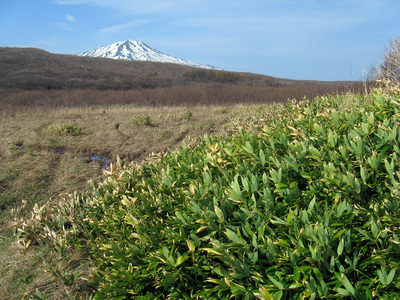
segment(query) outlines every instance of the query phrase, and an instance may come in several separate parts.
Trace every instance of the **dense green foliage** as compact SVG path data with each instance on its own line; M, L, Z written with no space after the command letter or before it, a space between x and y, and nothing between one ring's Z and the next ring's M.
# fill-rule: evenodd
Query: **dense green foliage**
M91 277L96 299L194 299L303 299L351 297L357 299L400 298L399 260L400 256L400 216L399 205L400 167L399 96L374 93L368 96L337 96L270 107L257 115L265 125L248 131L241 129L231 137L209 136L195 146L186 146L153 162L138 166L114 165L103 184L95 185L92 194L74 195L59 204L57 212L36 208L35 222L27 222L20 232L22 241L26 243L44 238L53 242L60 254L71 246L83 250L95 267Z

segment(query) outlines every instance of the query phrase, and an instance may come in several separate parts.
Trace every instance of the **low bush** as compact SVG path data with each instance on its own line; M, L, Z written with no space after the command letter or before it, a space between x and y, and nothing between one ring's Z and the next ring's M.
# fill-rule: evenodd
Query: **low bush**
M74 124L60 123L49 126L46 130L46 133L52 135L78 135L83 133L83 129L79 126Z
M147 126L151 125L152 120L150 116L148 115L137 115L139 116L135 116L132 120L132 125L135 126Z
M96 288L95 299L233 299L294 299L339 298L370 299L381 298L396 299L400 297L399 259L400 255L400 216L399 203L400 173L399 157L400 153L400 101L398 96L387 97L375 93L368 97L356 96L344 103L344 97L322 97L314 101L294 102L265 109L264 123L248 131L240 129L231 137L208 136L195 147L183 146L179 151L166 155L140 166L118 164L112 167L104 183L95 186L91 193L71 196L60 202L58 209L36 208L36 215L19 228L20 241L26 243L46 240L54 244L56 249L82 249L95 267L90 282Z

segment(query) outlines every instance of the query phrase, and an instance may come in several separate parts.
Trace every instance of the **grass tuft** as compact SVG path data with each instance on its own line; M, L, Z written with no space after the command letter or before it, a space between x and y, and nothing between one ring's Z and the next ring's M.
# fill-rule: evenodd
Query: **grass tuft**
M73 124L61 123L57 123L59 124L55 124L48 127L45 132L50 135L78 135L83 134L83 130L80 126Z
M147 126L151 125L152 121L152 118L148 115L138 115L133 118L131 124L136 127L143 126Z

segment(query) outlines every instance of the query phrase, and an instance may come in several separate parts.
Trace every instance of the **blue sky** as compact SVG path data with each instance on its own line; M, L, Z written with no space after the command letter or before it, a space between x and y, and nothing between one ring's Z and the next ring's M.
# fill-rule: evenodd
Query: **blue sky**
M53 53L75 54L127 39L140 40L167 54L201 63L210 64L226 70L264 74L282 78L324 80L361 80L371 65L379 63L385 47L390 40L400 35L400 0L394 0L267 0L231 1L212 0L50 0L0 0L0 47L37 47Z

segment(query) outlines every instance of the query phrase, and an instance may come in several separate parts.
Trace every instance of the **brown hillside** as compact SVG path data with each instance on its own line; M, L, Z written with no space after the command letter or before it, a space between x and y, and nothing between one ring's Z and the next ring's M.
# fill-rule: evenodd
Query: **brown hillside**
M290 98L312 98L318 95L336 93L349 90L357 92L361 91L361 84L352 82L331 82L294 80L275 78L270 76L254 74L200 69L176 64L153 62L132 61L85 57L71 55L53 54L40 49L32 48L0 48L0 110L12 106L41 106L61 106L125 104L149 105L180 105L207 104L267 103L284 101ZM42 92L52 90L51 94Z

